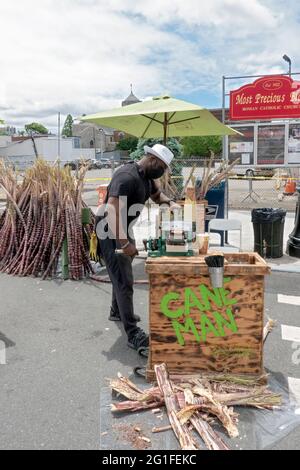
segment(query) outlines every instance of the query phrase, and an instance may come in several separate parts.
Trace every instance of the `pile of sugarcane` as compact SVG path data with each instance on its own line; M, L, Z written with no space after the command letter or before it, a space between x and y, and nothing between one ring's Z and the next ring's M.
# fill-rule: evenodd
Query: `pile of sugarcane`
M239 435L238 426L238 415L232 407L253 407L259 409L272 410L281 406L282 398L279 394L273 393L266 384L266 375L258 378L225 374L194 376L179 376L170 378L165 364L155 366L157 386L153 386L146 391L142 391L128 379L119 374L118 379L110 380L110 388L127 400L112 403L111 407L112 413L129 412L135 412L145 410L165 408L170 422L170 427L162 427L161 431L172 429L182 449L187 450L201 449L205 445L208 450L229 450L228 445L214 429L213 425L216 421L224 427L229 437L235 438ZM154 428L151 432L159 432L159 428ZM201 440L195 437L200 436Z
M0 216L0 271L11 275L43 277L43 279L56 276L63 245L67 246L70 279L79 280L92 271L88 253L89 249L89 239L92 227L88 225L83 226L81 221L83 204L82 193L86 169L82 168L77 178L73 177L69 169L60 168L59 162L51 165L39 158L34 165L23 176L19 175L6 165L0 161L0 190L6 197L7 204L4 212Z

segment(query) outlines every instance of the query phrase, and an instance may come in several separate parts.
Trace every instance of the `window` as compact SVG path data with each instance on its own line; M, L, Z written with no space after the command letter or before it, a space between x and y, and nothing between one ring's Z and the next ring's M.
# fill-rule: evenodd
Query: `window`
M73 145L75 149L76 147L76 149L80 148L80 137L73 137Z
M245 126L241 127L237 127L234 129L244 134L240 136L239 135L229 136L229 146L228 153L229 161L231 162L238 158L240 158L239 164L246 165L250 165L254 163L254 126Z
M285 135L285 125L267 125L263 126L258 126L258 158L257 160L258 164L273 164L275 165L280 164L284 164L284 157Z
M300 124L290 124L289 127L288 151L288 163L291 164L300 164Z

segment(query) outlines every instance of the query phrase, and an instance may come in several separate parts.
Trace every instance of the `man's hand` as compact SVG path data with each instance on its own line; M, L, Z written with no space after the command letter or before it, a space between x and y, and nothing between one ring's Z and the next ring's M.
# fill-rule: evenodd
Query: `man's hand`
M132 243L130 243L124 248L122 248L123 254L124 254L133 258L139 254L137 248L136 250L136 246Z
M169 205L170 209L172 212L177 211L182 209L182 206L173 201L170 201Z

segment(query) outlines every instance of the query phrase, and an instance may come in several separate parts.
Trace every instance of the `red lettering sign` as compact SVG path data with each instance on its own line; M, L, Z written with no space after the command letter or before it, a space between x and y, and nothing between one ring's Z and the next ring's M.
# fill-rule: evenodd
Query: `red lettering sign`
M230 120L257 120L287 118L300 118L300 82L294 81L288 76L269 76L260 78L252 83L230 92Z

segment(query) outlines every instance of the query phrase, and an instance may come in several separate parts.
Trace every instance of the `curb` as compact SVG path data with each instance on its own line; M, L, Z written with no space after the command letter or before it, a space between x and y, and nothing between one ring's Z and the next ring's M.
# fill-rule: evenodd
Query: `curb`
M272 273L273 272L278 272L295 273L299 273L300 275L300 265L293 266L289 265L270 265Z

